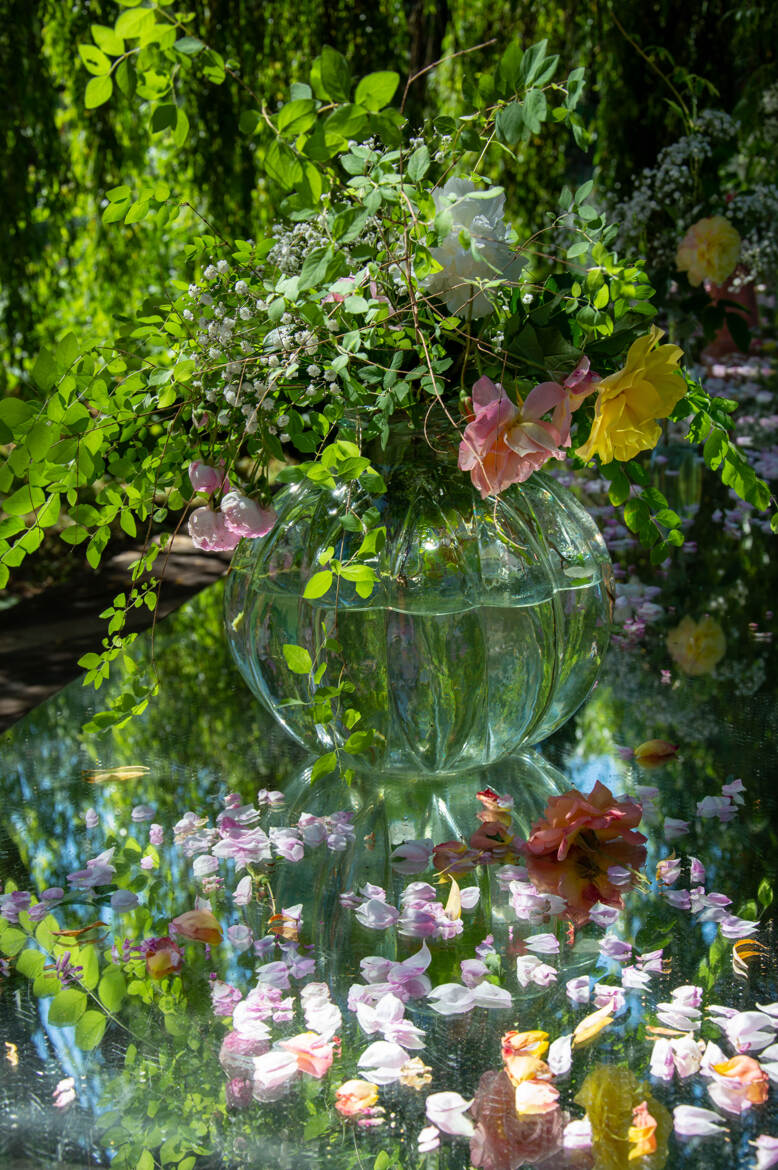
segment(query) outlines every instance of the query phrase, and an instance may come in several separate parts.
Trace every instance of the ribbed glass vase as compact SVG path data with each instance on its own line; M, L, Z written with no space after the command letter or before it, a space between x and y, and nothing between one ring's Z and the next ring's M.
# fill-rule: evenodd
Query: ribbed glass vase
M393 432L386 451L369 452L387 484L387 493L372 497L352 483L328 492L302 482L287 487L273 500L279 521L266 538L241 542L234 555L225 593L225 625L231 650L247 684L294 738L318 754L344 744L352 730L341 721L315 724L310 702L319 689L343 681L352 685L341 706L361 712L358 728L375 731L374 747L353 763L394 773L451 773L488 764L524 745L543 741L576 711L595 682L609 638L613 568L596 525L570 492L541 472L497 497L483 500L456 464L456 450L433 450L421 432L402 427ZM332 546L339 561L348 562L362 542L362 532L343 531L339 519L347 512L357 516L375 507L387 536L384 548L370 560L378 581L370 598L362 599L351 582L336 576L327 594L315 600L303 599L305 584L321 567L319 556ZM306 648L316 666L310 676L291 672L282 648L290 644ZM323 661L329 666L317 684L313 674Z

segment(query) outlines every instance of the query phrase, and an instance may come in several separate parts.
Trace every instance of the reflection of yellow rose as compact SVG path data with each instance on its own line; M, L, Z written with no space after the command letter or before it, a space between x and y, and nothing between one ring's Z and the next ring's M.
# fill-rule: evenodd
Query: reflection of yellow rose
M718 284L723 283L736 267L740 252L741 240L738 233L725 217L718 215L709 218L701 219L690 227L677 249L676 262L678 270L687 272L689 283L698 287L703 279L709 279Z
M706 615L698 623L688 616L684 617L677 627L668 633L666 643L670 655L683 672L691 677L710 673L725 654L726 642L724 633L718 622Z
M626 1065L599 1065L590 1072L574 1101L585 1108L592 1129L593 1149L595 1156L595 1170L629 1170L632 1166L644 1170L661 1170L668 1158L668 1141L672 1126L672 1120L668 1110L651 1096L648 1085L639 1081ZM649 1128L651 1132L650 1140L646 1141L645 1132ZM651 1124L646 1127L647 1114Z
M594 420L588 441L576 451L581 459L588 461L596 454L603 463L629 460L642 450L652 450L659 438L661 430L656 420L668 417L685 392L685 382L677 366L683 350L672 344L658 345L663 333L653 325L651 331L634 342L629 350L625 367L603 379L598 385Z

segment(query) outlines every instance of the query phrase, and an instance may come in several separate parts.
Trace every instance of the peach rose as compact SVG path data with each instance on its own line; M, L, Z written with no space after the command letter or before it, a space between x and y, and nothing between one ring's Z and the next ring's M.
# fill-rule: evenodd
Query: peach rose
M616 800L608 788L598 781L591 793L586 796L574 789L548 801L545 816L534 825L529 838L522 847L531 881L541 891L562 896L567 901L567 915L576 925L588 921L588 910L597 902L618 907L622 905L621 891L610 880L608 870L615 866L636 871L644 866L646 857L645 837L634 831L643 816L640 804L630 799Z
M176 917L170 924L177 934L187 939L212 944L222 943L222 930L215 916L209 910L192 910Z
M371 1082L359 1079L352 1079L340 1085L335 1092L335 1108L343 1116L348 1118L357 1117L363 1114L369 1114L378 1099L378 1086Z

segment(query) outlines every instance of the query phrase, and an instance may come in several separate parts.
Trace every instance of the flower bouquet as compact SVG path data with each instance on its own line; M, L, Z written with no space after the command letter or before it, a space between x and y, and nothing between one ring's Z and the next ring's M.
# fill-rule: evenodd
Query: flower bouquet
M187 249L191 276L171 281L170 293L120 324L115 341L86 347L70 334L39 355L24 391L0 404L0 441L4 444L0 585L54 530L67 545L82 546L93 570L118 531L143 543L131 567L131 585L106 612L108 628L102 651L84 656L85 683L99 686L132 640L122 630L133 607L155 607L160 583L154 564L183 526L202 550L229 550L274 530L276 483L341 494L332 534L356 532L360 537L348 562L331 552L323 555L307 597L349 581L367 598L379 582L370 560L387 538L378 508L349 505L358 488L374 499L385 487L376 456L398 418L406 421L414 443L454 451L461 477L489 502L558 460L578 469L589 463L610 481L610 495L659 563L683 540L678 517L651 483L640 456L657 445L665 419L689 418L689 441L705 442L704 457L745 498L766 509L771 495L729 437L731 403L711 399L681 368L682 352L652 325L651 287L640 257L621 259L612 249L617 232L588 201L593 183L563 191L548 230L522 239L509 224L503 191L490 176L542 132L582 134L576 110L584 85L583 69L559 78L559 62L543 42L523 50L512 44L474 88L473 106L457 117L439 117L420 135L407 125L395 73L376 72L354 83L344 57L327 46L277 112L257 108L252 119L278 221L263 239L227 239L206 226ZM127 693L88 725L93 730L123 722L147 703L155 680L134 677ZM560 224L570 235L564 255L550 255L546 242ZM126 194L119 188L107 194L110 223Z

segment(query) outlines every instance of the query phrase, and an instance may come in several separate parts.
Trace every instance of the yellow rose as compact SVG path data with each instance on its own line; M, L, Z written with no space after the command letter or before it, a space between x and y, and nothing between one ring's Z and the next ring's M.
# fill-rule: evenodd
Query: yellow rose
M726 641L724 633L719 623L709 616L704 616L698 624L691 617L685 616L677 627L669 632L666 639L667 648L672 658L684 673L690 676L698 676L711 672L723 656L726 648Z
M740 252L741 240L737 231L724 216L712 216L698 221L690 227L677 249L676 262L678 270L687 272L689 283L698 287L703 279L709 279L718 284L723 283L733 272L737 264Z
M664 333L653 325L650 332L634 342L629 350L625 367L602 380L598 385L594 419L588 441L575 453L586 462L597 454L604 465L614 460L627 461L643 450L653 449L659 438L661 430L656 420L668 417L685 392L685 383L678 367L683 350L672 344L658 345Z

